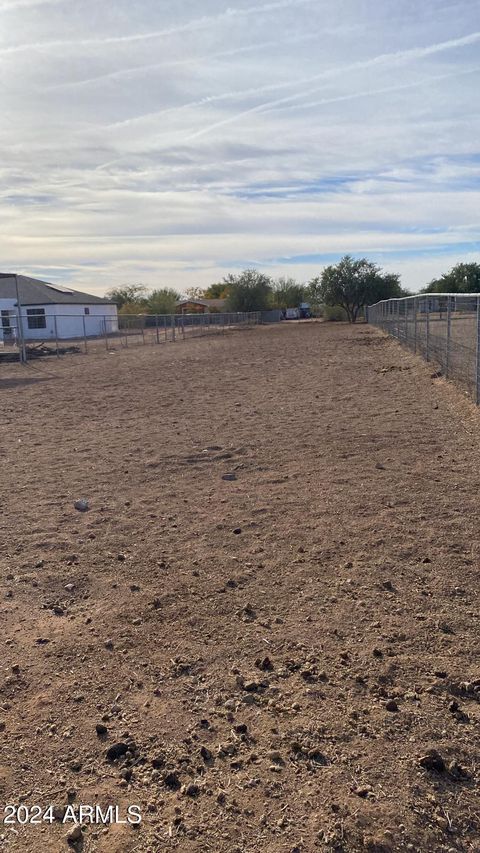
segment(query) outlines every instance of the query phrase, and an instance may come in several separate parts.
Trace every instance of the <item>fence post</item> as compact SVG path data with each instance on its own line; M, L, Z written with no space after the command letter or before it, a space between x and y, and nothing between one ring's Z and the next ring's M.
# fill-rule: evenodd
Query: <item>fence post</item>
M159 331L158 316L156 313L155 318L156 336L156 343L159 344Z
M446 347L446 354L445 375L447 379L449 376L450 348L451 332L451 300L450 296L447 296L447 324Z
M414 311L414 351L416 354L417 350L417 297L414 297L413 301Z
M408 313L409 301L407 298L404 302L405 325L405 343L408 347Z
M87 340L86 327L86 323L85 316L83 316L83 333L84 339L85 353L89 352L88 351Z
M477 405L480 405L480 296L477 296L477 308L476 339L477 337L476 346L476 356L475 379L475 401Z
M54 315L54 329L55 333L56 349L56 354L58 358L60 357L59 350L58 332L57 321L57 317L55 313Z
M429 298L427 295L426 300L426 359L427 363L430 358L430 352L429 345L430 331L429 302Z
M172 341L175 342L176 338L175 316L176 315L171 315L172 338Z
M167 319L167 315L164 315L164 334L165 342L169 341L168 340L168 334Z

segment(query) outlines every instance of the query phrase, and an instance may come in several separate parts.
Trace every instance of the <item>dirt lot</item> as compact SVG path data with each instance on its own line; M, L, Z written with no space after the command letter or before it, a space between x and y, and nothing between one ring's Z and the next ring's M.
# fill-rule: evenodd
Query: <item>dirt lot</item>
M0 826L1 849L23 853L66 850L71 823L61 822L66 805L118 805L123 820L130 805L141 806L142 826L88 824L72 849L105 853L176 850L185 853L307 853L311 851L479 851L479 559L480 420L473 405L451 385L431 377L433 369L372 328L293 323L165 346L2 367L0 602L2 656L0 686L0 817L4 803L56 808L54 824ZM73 503L86 497L90 510L78 512Z

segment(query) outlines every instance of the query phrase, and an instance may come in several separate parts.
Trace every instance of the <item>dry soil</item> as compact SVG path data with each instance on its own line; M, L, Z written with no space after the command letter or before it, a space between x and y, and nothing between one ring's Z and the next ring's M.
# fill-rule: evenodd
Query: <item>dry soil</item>
M220 337L1 367L0 714L0 821L6 804L55 808L53 823L0 825L1 849L23 853L66 850L72 824L63 822L66 805L118 805L121 820L131 804L142 807L141 826L85 824L72 849L105 853L176 851L180 853L307 853L311 851L479 851L479 560L480 425L476 409L455 387L433 376L433 368L371 328L306 322L235 332ZM87 512L73 508L79 498L88 500Z

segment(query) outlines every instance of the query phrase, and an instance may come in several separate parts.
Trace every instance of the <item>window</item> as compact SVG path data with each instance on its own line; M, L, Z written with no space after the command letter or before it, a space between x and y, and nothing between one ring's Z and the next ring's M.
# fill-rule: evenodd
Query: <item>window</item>
M89 315L90 313L90 309L89 307L85 307L84 310L85 315Z
M34 308L32 309L27 309L27 321L29 329L45 329L46 325L45 308Z
M6 310L1 310L1 325L3 329L6 333L10 333L12 329L11 319L10 311Z

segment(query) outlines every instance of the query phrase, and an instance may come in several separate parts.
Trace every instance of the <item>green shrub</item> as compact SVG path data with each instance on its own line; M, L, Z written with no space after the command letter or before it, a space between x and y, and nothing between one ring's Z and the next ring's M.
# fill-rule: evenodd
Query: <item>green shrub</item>
M323 309L323 316L324 320L332 322L338 322L340 321L345 322L348 318L345 309L338 305L330 306L325 305Z

